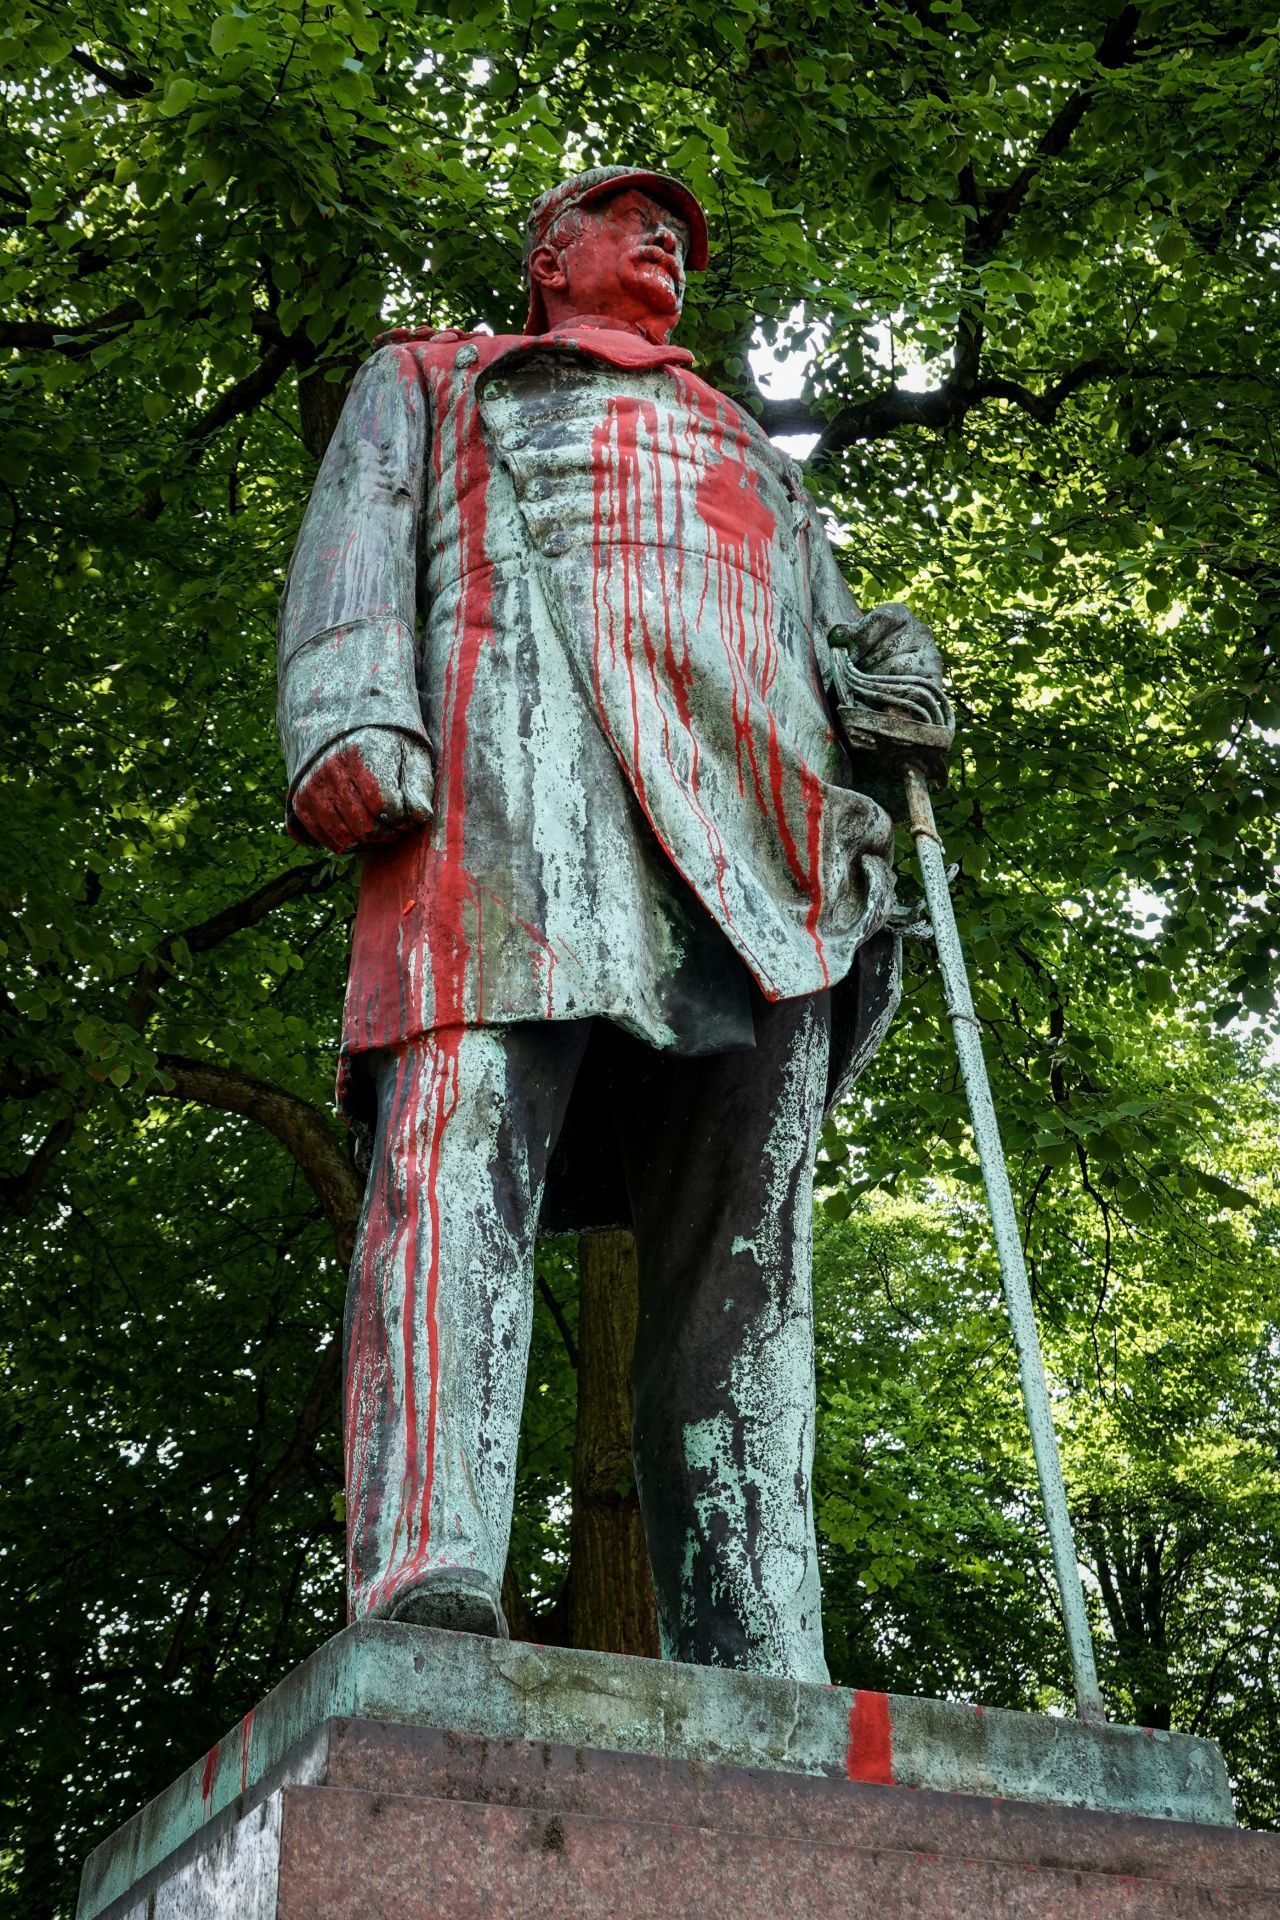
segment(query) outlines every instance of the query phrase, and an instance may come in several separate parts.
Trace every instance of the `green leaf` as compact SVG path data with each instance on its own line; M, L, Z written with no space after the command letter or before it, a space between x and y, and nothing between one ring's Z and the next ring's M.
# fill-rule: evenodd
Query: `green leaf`
M210 46L215 55L221 57L235 49L240 42L246 23L246 16L242 13L233 13L216 18L210 33Z
M1230 1209L1254 1208L1258 1203L1252 1195L1210 1172L1198 1168L1193 1170L1198 1187Z
M167 117L173 118L186 112L195 96L197 89L196 82L186 76L175 76L168 81L160 107L161 113Z

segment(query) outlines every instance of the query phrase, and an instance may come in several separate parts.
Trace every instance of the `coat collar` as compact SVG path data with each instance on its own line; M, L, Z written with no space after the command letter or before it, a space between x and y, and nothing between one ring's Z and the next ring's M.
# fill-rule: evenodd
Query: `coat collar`
M498 335L476 334L437 338L416 347L436 362L471 367L486 375L501 363L540 351L563 351L621 369L630 370L664 367L692 368L694 355L686 348L669 343L658 347L640 335L625 331L588 327L561 327L548 333L532 335Z
M691 367L695 358L689 349L669 343L656 345L640 334L627 330L568 324L543 335L522 337L519 350L531 350L553 346L571 350L620 368L630 369L669 365Z

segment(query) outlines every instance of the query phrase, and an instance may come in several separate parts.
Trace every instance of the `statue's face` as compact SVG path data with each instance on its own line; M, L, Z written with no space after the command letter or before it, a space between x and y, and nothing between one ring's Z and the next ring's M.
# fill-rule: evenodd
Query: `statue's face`
M685 288L684 260L690 234L684 222L668 208L637 189L627 188L580 211L569 231L553 244L536 250L529 268L542 285L549 308L568 315L594 315L634 324L656 337L665 337L679 320Z

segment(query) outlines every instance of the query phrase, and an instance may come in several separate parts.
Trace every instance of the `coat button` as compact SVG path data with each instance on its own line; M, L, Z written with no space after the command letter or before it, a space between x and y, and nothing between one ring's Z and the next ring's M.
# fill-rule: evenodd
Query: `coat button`
M468 368L477 364L479 357L478 348L472 344L465 344L458 349L454 361L455 368L460 369Z
M544 552L553 557L557 557L567 553L574 544L574 538L571 532L566 529L551 529L542 542Z

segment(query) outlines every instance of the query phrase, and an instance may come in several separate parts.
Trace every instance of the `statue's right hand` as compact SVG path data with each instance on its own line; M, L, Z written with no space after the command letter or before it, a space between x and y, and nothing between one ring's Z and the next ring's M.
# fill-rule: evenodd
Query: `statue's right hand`
M425 825L433 815L434 777L430 751L422 742L405 733L387 728L364 728L338 742L311 769L293 797L293 810L301 826L316 843L340 854L362 846L378 844Z

